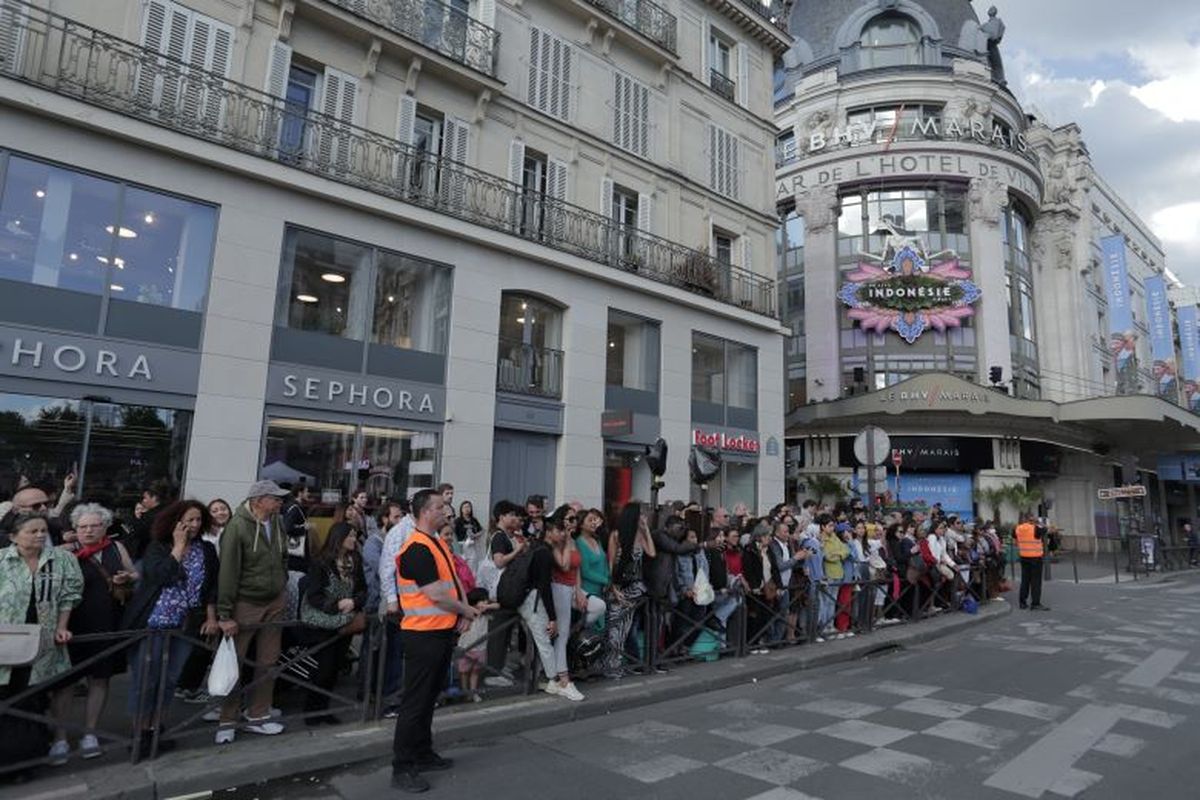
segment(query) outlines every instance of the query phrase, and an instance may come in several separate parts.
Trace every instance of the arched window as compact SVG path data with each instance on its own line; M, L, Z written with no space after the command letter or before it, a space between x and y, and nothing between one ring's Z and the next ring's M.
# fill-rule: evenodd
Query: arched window
M909 17L893 13L887 13L874 18L864 27L860 41L860 67L864 69L872 68L909 65L922 63L921 50L921 30Z

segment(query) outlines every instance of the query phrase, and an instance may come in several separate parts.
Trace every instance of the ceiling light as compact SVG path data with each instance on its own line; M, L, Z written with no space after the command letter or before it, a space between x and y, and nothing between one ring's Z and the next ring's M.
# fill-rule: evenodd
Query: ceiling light
M125 269L125 260L119 257L115 257L114 262L115 266L120 269Z
M116 229L111 225L105 227L105 231L111 235L115 231L120 238L129 238L127 239L137 238L138 234L132 229L122 226Z
M300 294L295 297L299 302L308 303L314 303L318 302L318 298L315 296L307 294Z
M35 191L35 196L40 199L45 197L46 193L43 189L39 189Z
M144 222L147 224L155 224L155 218L153 213L146 213L143 218Z
M336 313L340 313L342 312L342 308L340 307L336 307L335 310Z
M608 343L609 348L615 348L615 342L611 341Z
M525 322L525 318L526 317L522 316L515 319L520 324L524 324Z
M78 254L73 252L71 253L70 253L68 257L70 261L77 261L78 259Z
M342 274L332 273L325 273L320 276L323 281L338 284L346 282L346 277Z
M120 292L124 292L124 287L116 284L109 284L112 291Z
M390 296L387 296L387 302L390 303L394 303L396 298L392 295L388 295Z

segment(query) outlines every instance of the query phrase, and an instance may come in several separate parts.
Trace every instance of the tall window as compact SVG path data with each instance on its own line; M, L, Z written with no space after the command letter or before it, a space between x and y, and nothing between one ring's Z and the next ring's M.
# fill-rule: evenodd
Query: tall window
M619 185L614 185L612 193L612 217L617 223L619 227L619 255L625 259L630 259L635 255L638 241L636 233L639 221L639 194Z
M1011 350L1013 358L1013 380L1016 396L1035 399L1040 396L1040 383L1030 254L1031 226L1028 216L1021 206L1013 202L1004 209L1004 224L1002 235L1005 258L1007 301Z
M572 48L568 43L546 31L535 27L530 29L530 38L528 86L528 104L562 121L569 121L571 110L572 78Z
M294 161L303 157L307 144L307 116L310 110L314 110L317 100L319 76L316 72L293 64L289 70L284 105L284 119L280 137L280 159L287 161Z
M614 75L614 143L619 147L642 156L648 156L650 148L650 136L649 113L650 92L647 86L617 71Z
M713 254L716 260L720 263L727 266L732 264L733 260L733 248L734 236L720 231L714 230L713 235Z
M213 207L154 191L13 155L7 158L0 204L0 283L11 281L96 295L108 294L114 302L138 303L196 312L202 311L209 282L217 214Z
M660 337L659 324L624 312L610 309L608 315L607 338L606 385L647 392L657 392L659 383L659 346Z
M757 427L757 350L750 346L700 333L694 331L692 339L692 385L693 417L696 421L747 428Z
M451 268L405 255L302 229L288 229L285 240L278 319L287 327L398 348L445 354L448 335L451 286Z
M867 24L863 31L860 41L860 68L871 68L921 64L921 31L912 20L900 14L888 13L876 17Z
M517 293L505 292L501 301L498 349L497 388L506 391L560 399L562 393L563 353L561 349L562 309L541 298Z
M729 79L733 79L732 58L732 52L733 46L715 30L710 29L709 42L709 62L711 70L720 76Z
M740 191L739 143L736 135L710 123L708 127L708 146L710 161L710 187L716 192L732 199L738 199Z

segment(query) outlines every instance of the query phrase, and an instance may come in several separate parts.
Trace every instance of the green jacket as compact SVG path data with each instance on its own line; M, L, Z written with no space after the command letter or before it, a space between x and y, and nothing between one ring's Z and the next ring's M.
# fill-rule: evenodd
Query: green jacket
M842 581L845 577L843 562L849 554L849 547L838 535L834 534L823 540L823 553L825 576L832 581Z
M271 536L267 535L266 526L252 515L247 503L242 503L236 510L220 536L220 567L217 598L217 613L220 620L232 619L235 604L240 601L258 604L266 604L276 599L287 585L287 539L282 519L278 514L269 519Z

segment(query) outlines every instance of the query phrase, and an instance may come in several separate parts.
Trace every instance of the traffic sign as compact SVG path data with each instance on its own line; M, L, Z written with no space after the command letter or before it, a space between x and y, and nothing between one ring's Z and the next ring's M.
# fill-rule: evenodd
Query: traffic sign
M886 466L877 466L875 467L859 467L855 469L855 477L860 485L868 483L871 477L871 473L873 470L875 481L882 482L887 481Z
M902 463L902 455L900 450L896 449L892 451L892 463L894 467L899 468Z
M1142 485L1128 485L1116 487L1098 489L1098 499L1102 501L1107 501L1125 498L1145 497L1147 493L1146 487Z
M879 465L884 463L890 451L890 439L884 430L875 425L868 425L862 429L856 437L854 444L854 454L860 464L871 466Z

